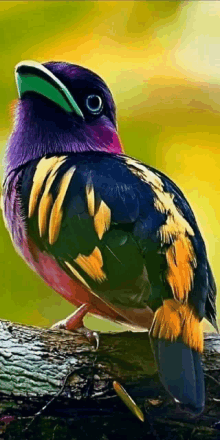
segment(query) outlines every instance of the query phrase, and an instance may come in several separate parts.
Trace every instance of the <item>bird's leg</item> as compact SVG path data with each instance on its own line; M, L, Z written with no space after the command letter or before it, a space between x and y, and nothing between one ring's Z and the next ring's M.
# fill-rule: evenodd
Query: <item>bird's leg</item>
M66 318L54 324L51 328L52 330L56 330L63 329L70 331L75 331L84 335L88 339L91 344L95 345L95 348L98 349L99 345L99 337L98 333L89 329L85 327L83 323L83 319L84 317L91 308L91 304L82 304L82 305Z
M59 329L64 329L69 331L73 331L83 326L83 319L84 317L90 309L92 307L88 304L83 304L75 310L72 314L68 316L64 319L54 324L54 325L50 328L54 330Z

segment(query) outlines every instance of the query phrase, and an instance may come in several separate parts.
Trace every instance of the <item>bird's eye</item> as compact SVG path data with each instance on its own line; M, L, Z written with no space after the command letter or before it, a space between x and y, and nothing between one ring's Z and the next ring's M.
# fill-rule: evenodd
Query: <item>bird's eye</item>
M101 97L97 95L93 94L95 95L89 95L86 99L86 105L89 111L93 113L94 114L99 114L103 107L103 103Z

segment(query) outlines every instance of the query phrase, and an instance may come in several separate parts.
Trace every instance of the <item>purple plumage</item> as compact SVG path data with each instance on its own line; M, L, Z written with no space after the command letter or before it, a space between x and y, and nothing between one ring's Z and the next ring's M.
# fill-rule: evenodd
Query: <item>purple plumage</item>
M115 106L111 93L100 77L87 69L66 63L61 63L52 62L43 64L60 79L64 79L65 83L74 94L74 98L78 105L81 106L85 114L85 119L74 117L66 112L60 107L45 97L32 92L26 92L25 98L19 101L16 109L14 129L9 140L6 151L5 162L6 176L12 170L26 163L31 160L39 158L47 154L57 154L88 151L106 151L112 153L122 153L122 148L117 133L115 115ZM86 107L85 99L88 94L95 95L96 93L100 94L104 103L104 107L102 113L98 119L90 115Z

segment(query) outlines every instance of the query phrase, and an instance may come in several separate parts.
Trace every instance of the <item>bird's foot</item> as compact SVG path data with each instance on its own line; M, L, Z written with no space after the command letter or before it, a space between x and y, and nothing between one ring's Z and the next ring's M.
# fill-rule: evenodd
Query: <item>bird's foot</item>
M53 330L66 330L74 332L76 332L85 336L88 340L95 348L97 350L99 346L99 334L95 331L93 331L89 329L83 325L81 327L77 328L68 328L67 321L68 320L64 319L54 324L51 328Z
M88 304L84 304L78 308L74 313L70 315L66 318L54 324L51 328L53 330L59 330L61 329L70 331L74 331L84 335L95 348L97 350L99 346L99 337L98 333L87 328L83 325L83 319L87 312L90 310L91 306Z
M64 319L62 320L57 322L50 327L51 330L67 330L66 323L66 319Z
M94 331L93 331L89 329L84 326L81 326L83 327L77 329L76 331L81 334L85 336L94 347L97 350L99 347L99 336L98 332Z

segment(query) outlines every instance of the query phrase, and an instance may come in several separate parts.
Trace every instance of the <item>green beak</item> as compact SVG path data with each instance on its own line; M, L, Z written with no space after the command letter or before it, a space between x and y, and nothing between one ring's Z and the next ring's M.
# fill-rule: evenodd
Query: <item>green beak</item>
M41 64L37 62L31 61L23 61L16 65L15 72L16 81L19 95L20 99L26 92L30 91L35 92L44 96L54 102L66 111L70 113L74 112L78 115L84 119L84 116L77 104L68 90L64 84L51 72L47 68Z

